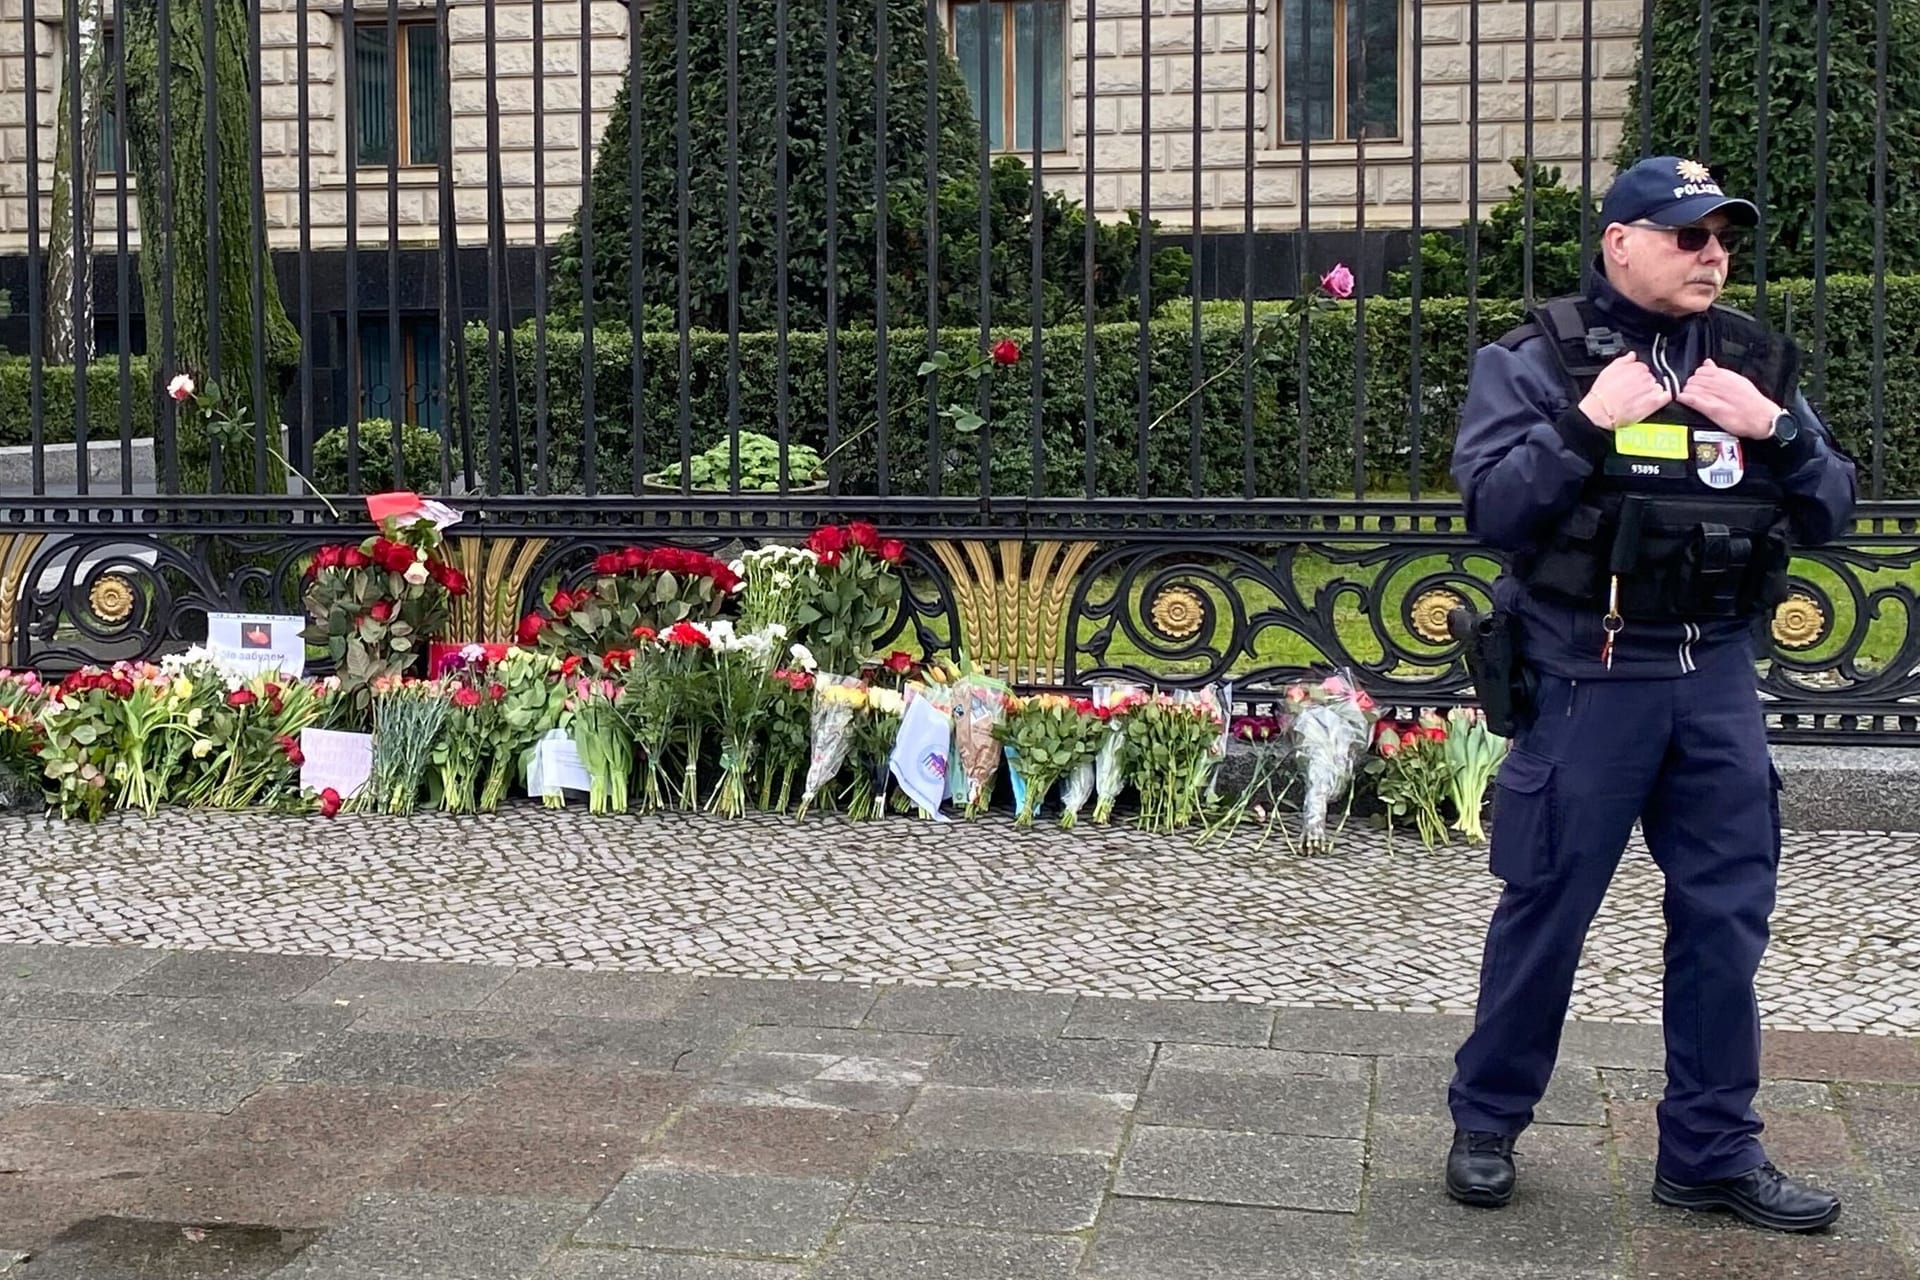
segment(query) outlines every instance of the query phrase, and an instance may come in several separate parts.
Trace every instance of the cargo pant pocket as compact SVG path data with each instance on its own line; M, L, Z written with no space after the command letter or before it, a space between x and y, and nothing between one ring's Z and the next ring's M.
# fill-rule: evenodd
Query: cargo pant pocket
M1559 853L1555 774L1557 765L1551 760L1523 749L1512 749L1503 762L1495 781L1489 855L1490 872L1514 888L1525 888L1542 882L1557 872Z

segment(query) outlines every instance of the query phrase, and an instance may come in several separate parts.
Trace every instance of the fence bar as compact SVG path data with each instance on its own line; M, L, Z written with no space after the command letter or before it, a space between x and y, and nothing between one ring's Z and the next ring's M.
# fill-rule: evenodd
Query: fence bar
M399 86L403 60L409 53L402 43L398 18L398 0L387 0L387 103L389 127L386 189L387 225L387 267L386 278L388 345L386 400L391 446L391 470L396 490L408 487L402 432L408 406L403 403L407 379L402 364L402 342L399 302L399 169L401 129Z
M1886 194L1888 171L1889 64L1890 20L1889 0L1877 0L1875 28L1875 69L1876 107L1874 147L1873 342L1870 405L1873 432L1871 498L1879 502L1884 496L1886 343Z
M1469 72L1468 109L1468 180L1467 194L1466 341L1470 353L1478 349L1479 265L1479 190L1481 182L1480 151L1480 103L1481 5L1471 4L1467 6L1468 22Z
M441 477L444 491L453 492L453 437L457 424L462 444L462 488L470 488L475 482L471 444L471 426L466 384L465 352L458 261L458 227L453 185L451 92L437 94L436 119L440 144L437 167L437 200L440 253L439 278L439 327L438 393L440 400ZM451 38L447 0L435 0L435 51L437 72L444 86L451 85Z
M296 91L298 264L297 270L299 353L298 383L300 443L296 454L308 465L309 476L319 483L311 465L317 436L315 415L313 350L315 339L313 305L312 234L311 57L309 37L310 0L296 0L295 12L298 31L295 58Z
M487 493L502 493L502 348L511 349L511 337L503 311L505 238L503 202L503 179L500 149L496 4L491 0L484 3L485 77L488 116L487 203L488 234L487 241L487 323L489 391ZM542 60L537 51L534 59L536 103L543 96L539 76ZM533 6L536 18L545 7L544 2ZM507 394L514 394L509 384Z
M1582 0L1581 19L1581 95L1581 175L1579 288L1584 293L1591 281L1592 263L1595 253L1593 234L1593 185L1592 181L1593 155L1593 0Z
M1138 421L1137 441L1138 497L1149 497L1149 455L1151 336L1151 246L1153 133L1152 128L1152 29L1155 0L1142 0L1140 22L1142 42L1140 64L1142 80L1141 99L1141 181L1138 250L1139 323L1137 385Z
M1535 200L1534 195L1536 62L1536 0L1524 0L1523 108L1525 115L1523 126L1523 167L1522 296L1530 306L1535 300L1534 267Z
M839 410L839 302L838 257L839 116L838 55L842 34L837 0L825 0L826 147L826 181L825 204L826 238L826 314L827 440L829 454L838 448L840 433ZM829 467L829 491L838 494L841 465L837 459Z
M1348 128L1355 145L1355 258L1353 270L1359 281L1365 281L1367 180L1366 161L1367 107L1366 97L1367 15L1362 1L1358 54L1354 92L1348 95L1349 117L1356 99L1360 115L1357 123L1350 118ZM1367 334L1365 324L1366 289L1358 286L1354 292L1354 335L1353 492L1356 500L1364 498L1366 489L1366 406L1365 383L1367 356ZM1348 35L1351 40L1353 23L1349 18Z
M170 0L157 0L157 79L162 260L161 281L161 319L162 381L176 375L174 284L176 260L172 145ZM169 494L179 493L177 405L169 395L158 395L160 430L162 434L162 490ZM37 449L34 464L35 493L43 492L43 470ZM30 221L29 244L30 282L36 236ZM35 62L30 45L27 58L30 77ZM28 101L30 112L35 95L29 78ZM33 31L29 0L28 37ZM30 170L28 188L34 190L35 182ZM33 206L30 202L29 217L33 218Z
M874 0L875 182L876 186L874 295L876 330L875 394L876 398L875 441L878 496L887 497L890 489L888 427L888 245L887 120L888 0ZM938 192L929 192L929 198L934 198Z
M776 396L776 427L779 452L778 471L778 491L783 498L790 489L790 438L789 269L789 155L788 150L789 0L775 0L776 43L775 132L775 152ZM933 174L934 156L929 144L929 172Z
M1816 11L1816 55L1814 161L1815 181L1813 252L1813 309L1814 341L1812 385L1812 398L1816 405L1824 400L1826 365L1826 265L1828 182L1830 41L1830 0L1818 0Z
M79 0L67 0L64 16L67 39L67 81L72 160L69 173L72 276L67 303L71 307L68 324L72 334L74 412L73 421L76 491L81 496L89 492L90 468L89 463L86 367L93 338L92 331L81 332L79 323L91 293L90 234L93 192L83 179L90 169L80 155L84 142ZM29 196L38 199L38 189L30 189Z
M1698 58L1699 66L1697 119L1698 127L1697 160L1704 165L1711 165L1710 108L1710 88L1712 65L1712 46L1710 0L1700 0Z
M117 124L114 153L117 256L116 269L119 433L121 460L121 493L129 495L133 492L132 457L131 302L131 257L128 222L129 207L127 131L123 123L128 120L127 91L124 54L126 25L125 0L113 0L115 47L119 55L114 60L114 101Z
M690 385L691 367L690 332L690 279L689 270L690 206L689 164L690 143L688 46L690 30L689 0L676 0L676 195L678 211L677 238L677 276L678 298L677 327L679 367L678 428L680 455L680 482L683 494L691 493L692 432L690 398L684 393ZM830 30L827 41L830 66L836 41Z
M1640 30L1641 40L1639 68L1639 103L1641 152L1648 155L1655 154L1655 143L1652 137L1652 72L1655 55L1653 41L1655 10L1655 0L1643 0Z
M642 74L639 55L642 14L638 7L628 6L629 199L632 207L629 222L629 320L631 336L630 435L631 492L642 493L646 468L646 360L643 253L642 122L640 116ZM777 56L785 60L784 0L780 0L780 48ZM539 422L540 448L544 453L545 421L543 413ZM776 123L777 132L784 149L784 127ZM536 253L545 256L537 237ZM544 310L544 298L537 303L537 310ZM784 122L784 109L776 119ZM583 180L590 180L590 172L583 175Z
M581 231L582 260L581 278L582 451L583 493L590 497L598 493L594 336L595 245L592 198L592 0L580 0L579 93L580 202L577 221ZM536 50L536 68L544 61L542 51Z
M1423 47L1423 5L1416 3L1410 6L1412 25L1412 131L1411 252L1409 266L1409 388L1408 411L1409 435L1409 497L1418 501L1422 487L1422 385L1422 343L1421 324L1423 249L1422 211L1423 73L1420 51Z
M1045 493L1046 477L1045 441L1043 430L1044 378L1043 319L1044 231L1044 69L1048 34L1047 5L1038 0L1028 0L1036 41L1033 57L1031 122L1033 159L1030 185L1031 327L1028 351L1031 397L1029 430L1030 440L1030 494L1037 499Z
M268 493L268 429L278 436L278 407L270 393L266 379L265 276L270 267L271 241L266 219L262 137L263 118L261 13L259 4L248 4L248 55L251 78L249 133L251 139L249 177L251 260L250 298L252 322L252 375L254 398L254 470L255 492Z
M533 102L534 283L535 305L535 491L543 496L550 492L550 421L547 374L549 285L546 240L546 115L543 70L545 38L544 19L545 2L532 4L535 83ZM510 335L506 346L510 357L514 347ZM517 385L513 391L517 421Z
M1202 491L1201 450L1203 397L1197 393L1204 375L1201 329L1201 260L1202 254L1201 211L1203 196L1203 149L1201 125L1203 98L1204 3L1195 0L1191 36L1190 165L1192 169L1190 275L1189 288L1191 307L1189 413L1189 464L1191 497L1200 498ZM1252 160L1250 152L1245 161L1250 168Z
M940 189L939 150L940 134L938 76L946 52L942 40L942 0L927 0L925 13L926 119L926 202L927 354L940 350L939 227L938 198ZM927 374L927 491L929 495L941 494L944 472L939 422L938 371Z
M992 321L991 300L991 221L990 217L991 155L991 111L985 99L991 84L987 27L993 6L982 4L977 11L980 23L977 39L979 82L981 87L978 207L978 227L979 249L978 272L979 351L986 351L990 345ZM978 429L979 494L983 503L990 503L992 494L991 473L991 447L992 413L990 379L982 378L976 382L977 413L988 422ZM830 12L834 0L827 0Z
M1096 83L1097 5L1091 1L1086 5L1085 50L1086 81L1085 166L1083 201L1088 214L1083 220L1083 401L1084 493L1089 500L1099 495L1098 454L1099 425L1097 421L1095 362L1095 222L1093 212L1096 197L1097 147Z
M358 238L359 234L358 197L359 142L358 121L358 26L351 6L344 13L345 47L342 58L342 96L345 239L344 244L346 358L348 366L346 421L347 486L350 493L360 493L359 460L360 423L363 415L362 358L360 339ZM495 116L493 61L494 55L493 4L486 4L489 114ZM491 162L497 164L498 149L490 135ZM490 401L497 414L498 388ZM497 372L498 360L490 360L490 369ZM497 492L497 453L494 487ZM494 250L490 243L490 266Z
M220 310L219 301L222 297L219 220L221 176L217 130L217 22L215 0L204 0L202 8L202 81L204 180L203 188L207 236L205 258L206 381L217 384L221 375ZM208 436L210 492L223 490L223 451L219 439L209 430Z
M1763 324L1767 319L1766 266L1768 213L1767 190L1768 175L1767 152L1770 98L1769 52L1770 34L1769 0L1757 0L1757 20L1759 35L1757 42L1756 71L1757 96L1755 137L1756 141L1755 189L1754 200L1761 213L1761 221L1753 240L1755 296L1755 313Z
M1256 496L1256 474L1253 402L1253 297L1255 134L1257 59L1259 7L1249 2L1246 7L1243 118L1245 161L1243 168L1242 291L1242 395L1243 495L1250 499ZM1414 163L1418 164L1418 146Z
M1310 219L1311 201L1311 155L1313 132L1310 89L1313 63L1313 22L1301 20L1302 55L1299 94L1300 143L1299 197L1300 217L1295 268L1296 286L1302 288L1311 272ZM1310 350L1311 307L1301 313L1297 357L1298 498L1305 499L1311 497L1310 442L1311 431ZM1283 141L1286 113L1284 99L1281 112ZM1278 37L1284 47L1283 33Z
M44 429L44 385L46 346L42 248L39 206L39 150L37 17L33 0L23 0L25 63L27 194L29 345L29 411L32 458L32 492L36 496L45 494Z

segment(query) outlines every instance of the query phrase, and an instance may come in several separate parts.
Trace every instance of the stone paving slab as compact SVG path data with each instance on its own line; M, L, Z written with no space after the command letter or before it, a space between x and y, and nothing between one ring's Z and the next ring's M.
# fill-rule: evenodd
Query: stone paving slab
M1298 1020L1302 1011L1377 1010L1464 1015L1472 1010L1485 925L1499 890L1480 848L1420 849L1352 826L1329 855L1306 858L1238 836L1201 848L1119 826L1022 829L997 816L958 828L901 820L870 824L851 840L843 822L667 814L618 820L521 805L480 821L447 817L313 819L259 814L116 815L95 826L0 814L9 859L0 868L0 944L52 942L277 953L251 961L169 958L164 969L131 959L30 980L98 991L123 976L139 990L290 999L352 987L343 960L414 959L514 969L483 1004L504 1013L536 1004L556 1015L668 1021L755 996L701 994L696 980L795 978L862 984L878 994L861 1021L910 1031L1058 1035L1077 995L1255 1005L1259 1013L1157 1013L1089 1005L1079 1025L1105 1037L1131 1019L1143 1034L1238 1042L1275 1006L1274 1047L1447 1055L1458 1036L1442 1021L1396 1046L1352 1038L1352 1027ZM1783 841L1779 904L1758 987L1766 1025L1782 1030L1920 1034L1920 943L1909 904L1920 899L1920 835L1790 832ZM1662 974L1662 878L1636 839L1593 927L1570 1012L1578 1019L1658 1023ZM1598 1032L1568 1040L1568 1058L1591 1066L1659 1069L1658 1039ZM820 992L784 1016L845 1025L864 997ZM966 1012L977 990L1017 991L1030 998L977 1017ZM612 971L656 974L653 984L621 987L618 1006L594 978ZM1920 1079L1920 1053L1886 1064L1889 1079ZM0 956L0 994L22 982ZM234 893L238 884L272 884L272 895ZM438 988L422 1003L467 998Z

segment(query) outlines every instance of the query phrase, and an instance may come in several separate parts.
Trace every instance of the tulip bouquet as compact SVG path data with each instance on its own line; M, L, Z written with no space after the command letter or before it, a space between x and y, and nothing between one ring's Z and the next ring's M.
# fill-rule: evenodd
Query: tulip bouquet
M1448 713L1446 720L1445 754L1451 777L1450 795L1456 814L1454 828L1474 843L1486 843L1481 817L1485 794L1509 748L1508 740L1495 735L1488 729L1484 713L1476 708L1456 708Z
M810 731L810 756L797 817L804 818L820 795L829 794L828 786L839 773L852 747L854 721L865 710L868 688L859 678L822 672L815 676Z
M1095 804L1092 821L1100 825L1110 823L1114 807L1127 782L1126 739L1124 724L1127 713L1146 698L1146 692L1134 683L1117 681L1099 681L1092 686L1092 702L1107 713L1107 733L1100 740L1094 759L1094 784Z
M1390 839L1393 820L1412 817L1424 847L1448 843L1446 823L1441 811L1453 782L1449 758L1447 728L1437 715L1427 711L1410 725L1382 719L1374 728L1375 759L1367 769L1378 776L1377 791L1387 813Z
M1374 701L1344 673L1336 673L1315 684L1295 684L1287 690L1285 698L1295 758L1305 785L1301 807L1302 839L1309 852L1330 849L1333 841L1328 830L1328 807L1335 798L1349 793L1354 774L1365 755L1370 738Z
M1007 750L1010 768L1017 769L1024 786L1016 812L1016 825L1028 825L1056 783L1082 766L1091 765L1105 730L1105 721L1091 701L1054 694L1041 694L1026 698L1008 697L1006 718L994 729L994 736ZM1072 825L1069 817L1062 824Z
M42 740L41 718L47 702L47 690L33 672L14 673L0 670L0 809L28 806L43 800L43 791L39 781L44 772L39 756Z
M888 767L898 736L905 708L905 697L900 691L876 683L867 688L865 702L852 724L849 754L850 776L846 794L846 813L850 820L859 821L879 818L884 814L889 775Z
M1139 826L1148 831L1170 832L1190 825L1201 812L1213 762L1213 753L1225 723L1211 700L1184 700L1162 691L1129 708L1122 721L1128 777L1139 797Z
M358 811L399 815L413 813L450 707L446 689L438 683L382 676L369 686L373 715L373 762L368 782L353 803Z
M624 687L610 676L579 676L567 685L561 725L566 729L590 778L589 811L595 814L624 813L628 811L628 788L633 769L633 743L629 726L620 706ZM618 671L625 667L616 659L611 669Z

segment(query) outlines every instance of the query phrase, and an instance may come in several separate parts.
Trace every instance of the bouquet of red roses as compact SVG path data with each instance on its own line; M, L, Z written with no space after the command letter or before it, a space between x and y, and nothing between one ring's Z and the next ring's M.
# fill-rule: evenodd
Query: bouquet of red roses
M1366 767L1378 777L1377 792L1387 812L1389 839L1394 819L1412 816L1424 847L1449 843L1446 824L1440 810L1448 795L1453 773L1447 760L1447 728L1437 715L1427 711L1410 725L1382 719L1375 725L1374 748L1377 758Z
M811 569L813 588L795 612L794 638L812 651L822 673L855 675L898 613L902 588L897 566L906 558L905 545L897 540L882 539L873 525L856 521L845 526L829 525L816 530L806 545L816 560Z
M649 548L632 546L600 555L592 563L592 577L576 589L556 591L544 610L527 613L517 630L520 643L555 653L597 655L630 647L637 628L658 632L682 621L702 623L718 615L727 597L742 585L736 570L708 554L671 546Z
M357 705L365 705L364 689L378 678L411 674L433 638L446 628L451 599L468 593L465 576L448 559L440 529L427 518L404 524L391 517L382 523L380 532L359 544L321 547L308 566L305 602L312 624L302 635L310 642L324 642L346 689Z

